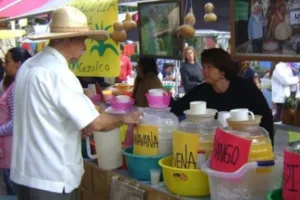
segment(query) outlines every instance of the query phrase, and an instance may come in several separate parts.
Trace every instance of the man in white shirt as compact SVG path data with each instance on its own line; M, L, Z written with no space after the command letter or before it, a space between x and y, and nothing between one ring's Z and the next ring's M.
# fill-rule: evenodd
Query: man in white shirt
M18 184L18 200L76 200L76 190L80 183L83 172L83 162L81 154L81 138L80 131L86 128L93 131L110 130L124 124L134 124L139 123L141 114L136 112L118 116L100 115L90 100L85 95L78 79L68 68L68 62L79 59L86 47L84 41L88 38L102 40L108 39L108 32L99 30L93 32L88 29L86 16L71 5L55 10L50 27L51 32L43 35L34 35L29 39L50 39L49 46L31 59L22 66L16 78L14 104L15 108L14 117L13 151L11 169L11 179Z
M276 112L274 118L274 122L276 122L281 121L282 109L283 111L284 104L287 97L290 97L291 93L291 92L295 92L300 81L300 77L298 76L294 76L292 70L290 66L290 63L286 63L280 62L275 66L275 68L271 76L272 90L272 102L276 104Z

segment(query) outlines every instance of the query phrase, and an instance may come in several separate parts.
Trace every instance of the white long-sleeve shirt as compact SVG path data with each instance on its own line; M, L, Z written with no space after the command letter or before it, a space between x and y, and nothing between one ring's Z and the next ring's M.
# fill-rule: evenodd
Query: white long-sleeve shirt
M276 65L275 69L271 78L272 84L272 101L275 103L284 103L286 98L290 96L291 88L292 86L296 86L296 85L299 81L298 77L293 75L292 69L289 67L287 63L286 63L281 62Z

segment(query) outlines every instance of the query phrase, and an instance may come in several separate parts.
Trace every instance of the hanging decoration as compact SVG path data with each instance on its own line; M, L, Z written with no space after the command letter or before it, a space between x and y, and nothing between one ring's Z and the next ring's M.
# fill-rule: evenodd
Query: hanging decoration
M215 13L214 12L214 5L211 3L206 3L204 7L204 9L206 14L204 16L204 21L207 23L215 22L217 19L217 17Z
M194 26L196 21L196 19L193 13L192 2L192 0L190 1L191 5L191 6L188 13L187 14L184 19L184 24L179 27L178 30L180 35L185 38L190 38L194 36L195 34L195 30Z
M116 42L121 42L125 41L127 37L127 33L125 32L123 28L123 24L119 22L115 22L113 25L114 32L110 34L111 39L112 39Z
M132 21L132 16L127 10L126 17L126 18L124 22L123 23L123 29L126 31L131 30L136 28L137 26L136 22L133 20Z

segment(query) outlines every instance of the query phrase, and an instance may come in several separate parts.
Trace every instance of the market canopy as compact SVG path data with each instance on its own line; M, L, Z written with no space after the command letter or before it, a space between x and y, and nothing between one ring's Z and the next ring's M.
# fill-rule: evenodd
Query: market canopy
M3 18L8 18L17 16L34 9L40 7L49 1L51 0L1 0L0 3L0 17Z
M15 20L23 18L25 18L42 14L49 13L50 13L57 8L68 4L71 0L26 0L36 2L37 1L41 1L46 2L38 7L33 8L35 9L26 10L26 12L23 12L18 15L16 15L6 19L0 20L0 22ZM1 13L0 11L0 15L1 17Z

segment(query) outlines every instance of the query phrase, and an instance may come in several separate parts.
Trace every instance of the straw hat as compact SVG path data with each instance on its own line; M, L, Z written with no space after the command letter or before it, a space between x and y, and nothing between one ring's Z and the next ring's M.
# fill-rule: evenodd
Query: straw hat
M39 34L28 36L28 38L32 40L53 39L57 39L77 37L87 36L89 39L100 40L104 40L108 39L109 35L108 31L98 30L90 30L88 27L87 19L84 13L83 13L78 9L74 7L70 6L66 6L59 8L53 12L52 21L50 25L50 32L48 33Z

